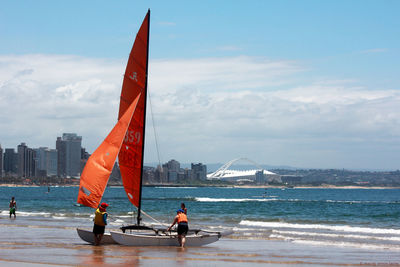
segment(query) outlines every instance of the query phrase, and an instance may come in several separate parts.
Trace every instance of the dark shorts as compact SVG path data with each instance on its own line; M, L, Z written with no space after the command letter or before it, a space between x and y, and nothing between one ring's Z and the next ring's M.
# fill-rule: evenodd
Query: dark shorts
M178 225L177 231L179 236L180 235L186 235L187 233L189 228L188 227L188 223L184 222L180 223Z
M93 231L94 234L104 234L105 228L105 226L100 226L96 224L94 224Z

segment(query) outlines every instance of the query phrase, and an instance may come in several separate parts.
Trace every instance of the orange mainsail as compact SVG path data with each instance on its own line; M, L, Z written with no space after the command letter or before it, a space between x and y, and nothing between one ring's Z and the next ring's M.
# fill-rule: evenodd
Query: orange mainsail
M146 106L147 84L148 62L149 29L150 21L150 10L149 10L138 32L131 51L128 61L124 77L120 100L119 119L125 112L125 111L138 95L140 96L136 109L134 113L118 156L121 175L125 191L131 203L138 208L138 219L140 216L140 210L141 188L143 160L145 129Z
M87 162L81 176L77 202L86 206L94 208L97 208L100 202L119 151L127 130L137 106L140 97L140 93L126 110L126 112L120 118L117 123L105 139L90 157Z

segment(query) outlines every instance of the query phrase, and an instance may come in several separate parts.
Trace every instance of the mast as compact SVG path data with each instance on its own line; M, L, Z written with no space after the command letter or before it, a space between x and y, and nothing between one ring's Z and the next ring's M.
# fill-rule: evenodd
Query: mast
M140 180L139 197L139 201L137 219L137 225L140 225L141 217L140 218L141 212L141 208L142 188L143 175L144 155L145 138L146 120L147 99L148 74L148 69L149 49L149 43L150 23L150 9L148 9L148 21L147 38L147 42L146 69L145 77L144 98L144 103L143 134L142 141L143 143L142 148L141 163Z

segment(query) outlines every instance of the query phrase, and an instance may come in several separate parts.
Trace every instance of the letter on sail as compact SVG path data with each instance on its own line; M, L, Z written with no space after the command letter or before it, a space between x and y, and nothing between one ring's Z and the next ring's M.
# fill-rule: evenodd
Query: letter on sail
M125 191L131 203L137 207L141 206L140 205L141 170L143 162L144 133L147 85L148 48L149 21L150 14L150 10L146 16L138 33L134 42L128 61L124 77L120 101L119 118L123 115L128 107L140 93L141 94L135 111L127 132L122 146L118 156L120 170Z

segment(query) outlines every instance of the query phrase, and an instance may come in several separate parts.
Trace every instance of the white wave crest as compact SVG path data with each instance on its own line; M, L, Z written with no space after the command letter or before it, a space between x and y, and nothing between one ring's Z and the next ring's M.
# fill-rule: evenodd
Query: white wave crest
M345 238L350 239L348 238L357 239L372 239L376 240L393 241L400 241L400 237L384 237L367 235L363 235L345 234L322 233L312 232L308 232L288 231L272 230L273 233L279 234L283 236L283 235L300 236L310 236L319 237L340 238Z
M52 216L53 219L60 220L66 219L66 217L58 216Z
M259 229L251 228L237 227L233 227L232 230L236 232L247 232L251 231L254 232L258 230Z
M260 199L242 198L237 199L223 198L216 198L200 197L196 197L195 200L201 202L243 202L258 201L263 202L272 201L276 201L276 199L266 199L264 198Z
M156 187L154 188L165 189L195 189L199 187Z
M253 226L269 228L283 228L306 229L315 229L326 230L346 232L360 233L377 234L387 234L400 235L400 229L390 229L378 228L358 227L343 225L332 225L310 224L300 224L280 222L270 222L256 221L242 220L238 225Z
M396 245L380 244L368 244L364 243L346 242L321 241L305 240L292 240L293 243L304 244L318 246L326 246L347 247L353 247L362 249L373 250L393 250L400 251L400 246Z
M51 216L51 213L45 212L32 212L18 211L17 209L16 213L18 217L18 215L23 216L40 216L47 217Z

